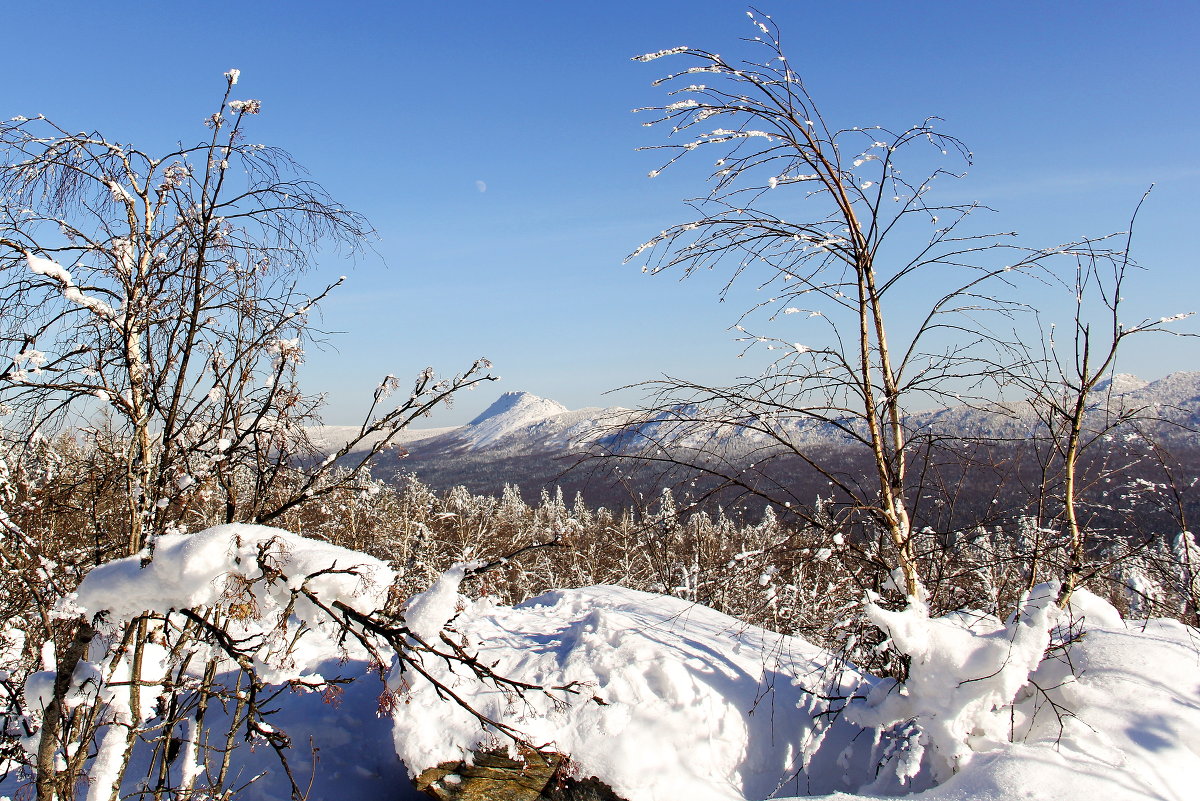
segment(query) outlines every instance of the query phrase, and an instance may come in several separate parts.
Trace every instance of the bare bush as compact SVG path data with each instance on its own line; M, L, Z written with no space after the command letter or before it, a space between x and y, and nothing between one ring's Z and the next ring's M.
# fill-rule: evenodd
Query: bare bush
M200 142L155 155L93 131L79 134L42 117L0 123L0 355L0 403L5 413L4 440L2 579L26 638L26 670L43 643L54 643L56 680L37 724L37 797L70 796L101 720L102 705L67 703L74 674L98 633L93 621L54 613L54 602L74 588L89 567L123 555L151 564L157 539L219 522L271 522L362 482L371 458L389 446L397 431L470 386L491 379L485 359L449 380L426 370L397 402L388 399L401 385L392 375L382 380L363 424L342 450L326 459L315 458L306 427L316 420L320 399L303 394L296 377L306 344L321 334L312 322L321 302L344 278L302 287L320 252L355 254L373 232L363 218L334 201L284 151L247 141L246 128L262 107L258 100L233 98L240 73L230 70L220 102L205 119L207 130ZM132 618L116 636L137 658L155 624L153 616ZM143 731L143 718L131 715L125 757Z

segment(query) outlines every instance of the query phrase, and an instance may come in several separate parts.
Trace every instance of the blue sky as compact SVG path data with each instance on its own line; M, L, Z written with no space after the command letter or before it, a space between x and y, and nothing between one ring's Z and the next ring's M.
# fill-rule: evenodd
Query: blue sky
M407 376L427 365L451 373L486 355L503 378L429 423L449 425L471 418L501 391L524 389L574 407L637 402L638 392L602 393L665 373L719 383L746 370L728 330L741 308L716 302L716 282L645 276L621 259L647 237L687 216L679 200L700 188L693 172L646 179L657 157L634 149L659 141L629 110L662 99L649 85L669 64L630 62L635 54L683 44L734 53L738 37L749 34L744 5L734 2L306 2L25 4L5 9L7 29L23 33L0 54L5 76L2 115L44 113L69 128L96 128L113 138L147 144L197 138L202 118L220 97L223 71L239 68L241 93L265 104L251 137L290 150L339 201L366 214L380 233L377 258L323 265L330 276L346 273L351 281L326 307L324 321L336 349L309 351L307 389L329 393L328 422L350 423L384 372ZM973 149L977 160L966 179L943 189L945 200L980 200L997 208L996 228L1020 230L1030 244L1049 244L1120 229L1148 184L1158 184L1139 221L1136 255L1150 269L1127 294L1132 314L1162 316L1200 307L1193 234L1200 220L1193 186L1200 177L1200 158L1192 140L1200 119L1196 84L1200 4L1189 2L824 3L791 1L759 5L782 25L789 58L827 114L847 125L904 125L933 114ZM1120 368L1149 377L1198 366L1195 342L1161 339L1131 346Z

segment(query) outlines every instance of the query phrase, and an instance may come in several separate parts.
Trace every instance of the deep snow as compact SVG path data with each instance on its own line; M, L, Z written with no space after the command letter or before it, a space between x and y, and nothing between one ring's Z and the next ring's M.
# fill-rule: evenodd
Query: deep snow
M899 617L909 615L907 638L916 653L908 705L927 729L962 730L961 753L937 753L938 741L932 737L917 766L904 764L915 753L903 739L849 722L867 717L858 702L826 727L816 716L842 705L812 695L866 694L889 687L803 641L753 628L702 606L615 587L556 591L509 609L481 601L466 603L455 628L509 674L547 685L580 680L609 705L577 700L564 709L533 696L517 704L483 687L469 697L501 719L520 723L536 743L549 743L572 755L581 775L598 775L628 799L756 799L828 793L830 798L882 798L925 786L912 799L1042 799L1060 801L1193 798L1200 755L1200 635L1173 620L1126 624L1109 604L1083 590L1058 623L1057 638L1072 638L1030 676L1019 660L1041 650L1036 631L1051 615L1047 599L1032 598L1023 617L1004 622L961 614L918 623L914 610L892 614L888 629L900 639ZM490 742L461 711L433 699L427 687L417 686L395 716L397 751L417 765L455 758L460 747ZM928 787L948 757L955 757L957 772ZM985 732L982 720L1008 724ZM1001 698L1010 691L1017 699L1011 708Z
M548 689L515 693L487 683L451 660L426 655L423 668L488 717L521 730L530 741L570 754L575 772L598 776L631 801L741 801L825 793L826 799L883 798L910 790L917 799L1176 800L1196 797L1195 778L1200 772L1200 633L1175 621L1124 622L1109 604L1082 590L1061 613L1050 601L1053 587L1032 594L1019 614L1006 621L964 613L931 620L916 600L905 611L865 610L914 661L908 685L877 679L798 638L774 634L682 600L613 587L556 590L514 607L459 596L460 566L405 606L412 632L431 643L444 634L500 674ZM106 612L109 625L145 610L239 603L237 589L267 563L286 579L256 584L254 615L238 622L241 633L264 635L258 666L274 679L340 675L358 679L338 693L283 691L271 724L293 735L295 772L314 781L312 798L363 799L415 796L403 779L402 756L414 773L441 760L459 759L477 747L506 747L509 742L436 693L427 680L393 665L386 684L340 642L318 608L296 603L292 592L304 576L335 567L306 585L321 596L369 614L385 603L393 574L387 566L367 556L267 527L232 525L159 540L154 561L144 569L134 557L94 569L62 612ZM289 790L268 748L244 745L234 752L234 776L248 778L266 772L238 797L254 799L288 798ZM105 698L114 720L129 719L129 707L98 678L115 672L102 643L91 656L75 702ZM288 655L273 652L274 632L299 630L308 631ZM26 695L34 708L43 702L48 675L31 676ZM12 775L0 787L0 795L21 796L20 777ZM148 657L144 677L152 683L167 666ZM91 786L103 790L107 774L98 763ZM134 790L137 771L130 771L124 790Z

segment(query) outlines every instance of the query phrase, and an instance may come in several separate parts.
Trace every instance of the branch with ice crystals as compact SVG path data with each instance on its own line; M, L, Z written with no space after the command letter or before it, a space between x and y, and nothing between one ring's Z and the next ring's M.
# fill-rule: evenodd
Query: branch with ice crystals
M305 354L299 337L286 339L281 338L270 341L266 345L266 352L280 361L302 362Z
M1148 331L1165 331L1182 336L1193 336L1189 333L1182 333L1160 328L1158 326L1166 326L1195 316L1196 312L1184 312L1162 317L1157 320L1146 320L1134 326L1126 327L1118 322L1118 327L1123 335L1128 335Z
M690 48L683 46L666 49L655 52L642 54L631 58L631 60L642 62L649 62L667 56L689 52Z
M237 100L231 101L227 104L231 111L237 114L259 114L261 111L261 101L256 99L250 99L246 100Z
M400 384L399 379L394 375L388 373L376 388L374 396L376 402L382 401L390 396L399 388Z

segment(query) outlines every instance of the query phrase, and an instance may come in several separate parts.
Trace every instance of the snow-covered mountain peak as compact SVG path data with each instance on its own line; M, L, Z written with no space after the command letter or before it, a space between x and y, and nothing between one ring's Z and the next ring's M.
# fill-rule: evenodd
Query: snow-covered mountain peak
M483 412L467 425L476 426L498 418L515 421L531 422L568 411L567 407L555 401L543 398L524 391L511 391L503 394Z
M1094 389L1096 393L1104 394L1119 395L1140 390L1148 386L1148 382L1134 375L1125 373L1119 373L1113 375L1110 379L1106 379L1098 383Z
M568 408L555 401L539 397L530 393L521 391L505 392L483 412L469 423L464 432L475 446L490 443L547 418L568 412Z

